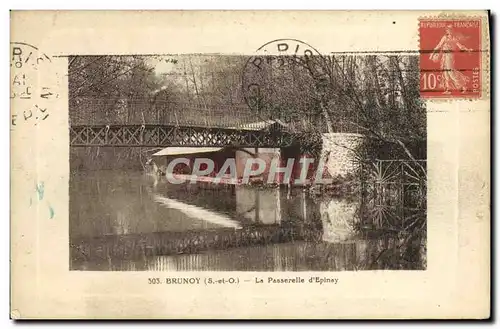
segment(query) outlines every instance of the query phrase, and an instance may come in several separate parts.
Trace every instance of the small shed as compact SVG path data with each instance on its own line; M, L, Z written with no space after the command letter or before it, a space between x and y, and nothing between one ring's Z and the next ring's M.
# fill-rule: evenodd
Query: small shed
M214 163L215 167L212 175L215 175L226 160L228 158L235 156L235 151L221 147L167 147L152 155L152 163L155 167L155 171L164 174L166 173L168 164L173 160L179 158L185 158L189 160L189 165L183 164L179 164L175 166L174 171L175 173L184 174L191 174L193 162L197 158L206 158L211 159ZM205 168L201 167L202 171Z

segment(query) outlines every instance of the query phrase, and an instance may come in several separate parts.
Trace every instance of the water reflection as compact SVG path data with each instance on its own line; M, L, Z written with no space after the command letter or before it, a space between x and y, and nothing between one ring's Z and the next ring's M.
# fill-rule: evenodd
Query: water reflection
M359 201L356 201L336 198L331 200L324 200L319 203L320 209L321 219L323 226L323 241L334 243L337 242L347 241L354 238L356 234L354 227L354 223L357 217L357 207L359 207Z
M235 186L219 186L196 184L170 185L165 180L147 176L140 172L108 172L82 172L72 175L70 182L70 241L71 245L70 268L74 270L117 270L200 271L207 270L244 271L332 271L389 268L408 268L421 269L420 255L421 242L416 241L412 250L401 250L402 239L392 236L385 236L374 239L362 236L353 229L359 202L355 199L333 199L322 201L313 201L303 189L264 188Z

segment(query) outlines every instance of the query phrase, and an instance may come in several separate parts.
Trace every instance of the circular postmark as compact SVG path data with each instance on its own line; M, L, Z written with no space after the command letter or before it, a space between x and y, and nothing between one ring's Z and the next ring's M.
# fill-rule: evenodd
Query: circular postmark
M10 48L11 62L10 67L14 69L30 69L37 70L39 65L46 62L50 63L51 61L50 57L44 53L43 53L36 47L27 43L21 42L10 42Z
M279 39L268 42L256 50L256 54L247 60L243 69L242 80L243 97L248 107L252 110L262 119L282 118L288 114L301 113L311 108L312 98L317 97L322 93L320 85L325 76L321 65L322 57L318 50L303 41L292 39Z
M52 63L51 58L36 47L30 44L22 42L10 42L10 98L13 105L11 107L11 128L15 127L25 123L31 123L35 125L40 122L45 120L49 117L48 102L58 97L58 93L54 89L55 85L48 64Z

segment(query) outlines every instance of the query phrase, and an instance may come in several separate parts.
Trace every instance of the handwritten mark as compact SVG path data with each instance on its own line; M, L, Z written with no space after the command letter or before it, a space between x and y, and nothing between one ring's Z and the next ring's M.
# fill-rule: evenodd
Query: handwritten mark
M38 195L38 199L39 201L43 200L44 194L44 182L42 182L37 184L36 185L36 191Z
M38 201L42 201L44 199L45 195L45 186L44 182L35 183L35 189L37 196ZM55 211L53 207L47 202L49 213L49 219L51 219L55 217ZM31 195L30 198L29 202L30 208L33 204L33 198Z
M49 215L50 215L49 219L55 218L54 217L55 213L53 207L49 205Z

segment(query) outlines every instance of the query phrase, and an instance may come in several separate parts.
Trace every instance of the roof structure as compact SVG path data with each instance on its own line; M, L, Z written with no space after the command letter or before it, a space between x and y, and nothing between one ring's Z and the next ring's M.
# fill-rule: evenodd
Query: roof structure
M267 128L275 124L278 124L284 127L287 127L288 125L284 123L280 120L276 119L277 120L266 120L264 121L247 123L236 126L230 127L227 129L248 130L254 131L258 130L262 130Z
M224 148L220 147L167 147L152 155L153 156L162 156L173 155L188 154L205 153L216 152Z

